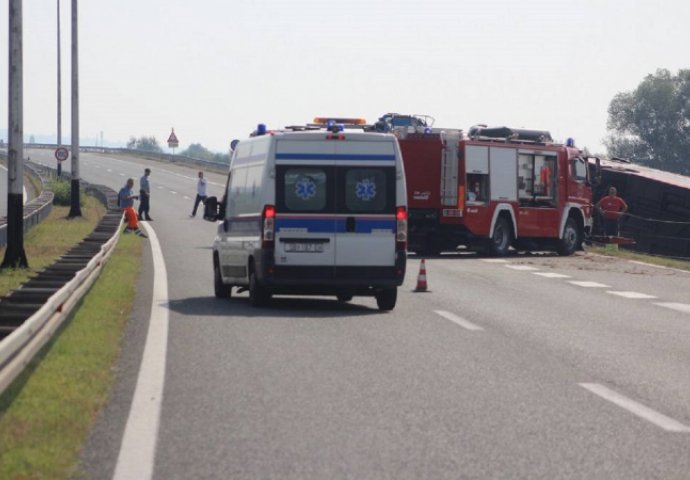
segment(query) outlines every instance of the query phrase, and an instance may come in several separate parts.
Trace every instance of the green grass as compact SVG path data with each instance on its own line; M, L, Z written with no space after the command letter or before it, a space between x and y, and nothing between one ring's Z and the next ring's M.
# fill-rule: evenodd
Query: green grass
M68 322L27 369L0 398L0 478L11 480L48 479L65 479L75 474L78 454L94 421L107 399L114 377L112 368L119 354L124 327L131 312L143 243L139 236L123 236L97 282L82 300Z
M665 267L681 269L690 271L690 261L668 258L666 257L643 254L620 248L616 250L609 250L604 247L596 246L590 246L586 248L587 252L640 261Z
M4 296L10 290L19 286L42 269L50 265L73 246L91 233L105 213L105 207L93 197L85 196L86 204L82 209L82 217L68 219L69 207L54 206L50 215L40 224L31 228L24 236L24 249L30 269L6 269L0 270L0 296ZM0 258L4 258L6 248L0 248Z

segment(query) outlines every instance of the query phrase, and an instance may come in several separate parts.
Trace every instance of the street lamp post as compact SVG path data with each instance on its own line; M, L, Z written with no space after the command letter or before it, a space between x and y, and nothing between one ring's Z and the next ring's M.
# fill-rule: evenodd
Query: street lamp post
M61 141L62 134L61 123L61 107L62 103L61 100L61 31L60 0L57 0L57 147L59 148L62 146ZM58 160L57 163L57 176L61 178L62 162Z
M77 0L72 0L72 82L71 143L71 152L72 156L71 161L71 202L70 211L68 217L72 218L82 216L80 205L80 189L79 166L79 93L78 70L78 19Z
M5 256L0 268L24 268L28 266L23 244L23 123L23 85L22 0L9 0L9 90L8 176L7 231L7 248L5 252Z

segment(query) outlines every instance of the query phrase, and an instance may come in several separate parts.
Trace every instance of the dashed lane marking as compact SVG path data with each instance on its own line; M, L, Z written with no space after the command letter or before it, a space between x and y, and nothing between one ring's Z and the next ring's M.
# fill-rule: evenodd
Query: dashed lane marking
M484 329L477 325L454 314L453 313L441 310L435 310L434 312L443 317L468 330L473 331L483 331Z
M519 271L535 271L539 269L537 268L532 266L524 265L504 265L508 268Z
M488 263L508 263L508 260L502 259L481 259L481 261Z
M568 275L553 272L532 272L532 274L548 278L572 278Z
M666 308L681 312L690 314L690 305L688 304L669 302L662 302L658 303L653 304L659 306Z
M175 191L170 191L171 194L175 195L178 193Z
M627 291L607 291L607 293L625 298L630 299L649 299L658 298L655 296L637 292Z
M596 282L590 281L570 281L568 282L574 285L586 288L610 288L610 286Z
M626 397L602 385L594 383L579 383L579 385L602 398L630 412L637 416L650 422L667 431L671 432L690 433L690 427L683 424L644 405Z

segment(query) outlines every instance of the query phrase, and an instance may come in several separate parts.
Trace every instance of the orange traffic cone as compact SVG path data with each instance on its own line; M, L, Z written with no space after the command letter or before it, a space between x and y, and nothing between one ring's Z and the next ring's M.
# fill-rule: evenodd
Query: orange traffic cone
M420 265L420 270L418 276L417 284L415 292L427 292L428 288L426 274L425 261L426 260L422 259Z

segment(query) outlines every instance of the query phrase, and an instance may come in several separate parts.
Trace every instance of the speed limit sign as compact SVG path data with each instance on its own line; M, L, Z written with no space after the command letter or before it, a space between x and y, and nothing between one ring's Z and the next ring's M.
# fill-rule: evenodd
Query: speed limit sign
M69 156L69 152L67 148L63 147L60 147L55 150L55 158L59 161L61 162L67 160Z

